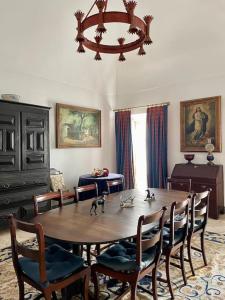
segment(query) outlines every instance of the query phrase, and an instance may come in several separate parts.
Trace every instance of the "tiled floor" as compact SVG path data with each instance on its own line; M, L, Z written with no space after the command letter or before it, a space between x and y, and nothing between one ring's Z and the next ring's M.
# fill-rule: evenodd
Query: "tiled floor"
M207 227L207 230L211 232L217 232L215 233L225 234L225 215L220 215L220 219L219 220L209 219ZM9 230L2 230L4 231L0 231L0 248L4 248L10 245L10 239ZM33 235L19 231L18 232L18 239L22 241L31 238Z

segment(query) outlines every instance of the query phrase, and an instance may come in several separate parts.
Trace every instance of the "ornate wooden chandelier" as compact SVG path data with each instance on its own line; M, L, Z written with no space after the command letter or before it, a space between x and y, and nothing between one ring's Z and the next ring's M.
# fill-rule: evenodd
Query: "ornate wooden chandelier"
M143 45L149 45L153 42L150 37L150 25L153 18L151 15L148 15L143 18L143 20L135 15L134 12L137 2L133 1L129 1L123 0L126 12L112 11L107 11L108 0L95 0L92 6L84 19L85 14L79 10L74 14L76 18L78 23L76 41L80 44L77 50L80 54L85 52L84 46L89 49L96 52L95 60L101 60L101 56L100 53L119 54L119 61L126 61L124 54L125 52L129 52L139 48L138 55L146 55ZM137 35L137 39L133 42L125 43L125 38L122 37L118 38L118 45L109 45L101 43L103 39L103 34L107 32L105 25L107 23L125 23L129 24L128 33ZM96 35L94 38L95 41L91 41L85 37L84 32L89 28L94 27L92 26L97 26L96 31ZM90 15L91 12L96 5L98 10L97 14Z

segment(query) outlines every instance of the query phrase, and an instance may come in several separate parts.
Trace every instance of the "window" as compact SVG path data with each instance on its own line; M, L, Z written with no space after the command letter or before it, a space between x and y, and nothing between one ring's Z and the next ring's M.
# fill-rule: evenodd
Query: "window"
M133 147L134 161L135 183L135 188L144 189L148 188L147 187L147 176L146 155L146 113L141 113L137 114L132 114L132 133Z

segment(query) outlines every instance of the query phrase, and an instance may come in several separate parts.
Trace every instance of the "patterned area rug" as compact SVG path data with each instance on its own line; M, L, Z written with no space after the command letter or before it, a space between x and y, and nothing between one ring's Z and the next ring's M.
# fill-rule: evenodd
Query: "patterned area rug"
M171 277L173 284L175 295L175 299L180 300L207 300L205 299L221 300L225 300L225 234L218 234L210 232L207 232L206 237L206 250L208 261L208 266L203 268L203 261L201 255L193 250L193 260L196 271L196 276L191 276L189 265L186 263L186 270L188 278L188 285L183 287L183 283L180 270L171 266ZM11 259L11 251L9 247L4 249L0 249L0 300L13 300L18 299L18 291L16 278ZM121 284L114 280L102 276L100 277L101 289L101 294L99 300L114 299L121 291ZM158 291L159 299L170 299L169 293L166 284L158 283ZM25 299L33 300L38 293L31 288L32 287L26 286L26 295ZM151 281L148 277L140 281L140 285L148 289L151 289ZM143 300L152 299L150 295L139 290L137 300ZM159 276L165 277L164 266L161 267L159 271ZM127 300L130 300L129 294L122 299ZM80 296L75 296L72 300L80 299ZM198 240L196 240L194 244L198 245Z

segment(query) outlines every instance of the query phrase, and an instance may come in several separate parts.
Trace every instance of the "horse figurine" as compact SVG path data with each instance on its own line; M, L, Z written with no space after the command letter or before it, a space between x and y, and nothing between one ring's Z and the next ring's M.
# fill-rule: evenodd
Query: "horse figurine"
M155 196L153 192L151 195L150 190L151 189L146 189L147 194L145 200L143 201L154 200L155 198Z
M92 217L92 212L93 210L96 216L97 214L97 210L98 206L101 206L101 212L104 213L104 206L106 198L105 196L108 194L105 192L103 192L103 196L99 199L97 199L93 200L92 205L90 210L90 214Z

